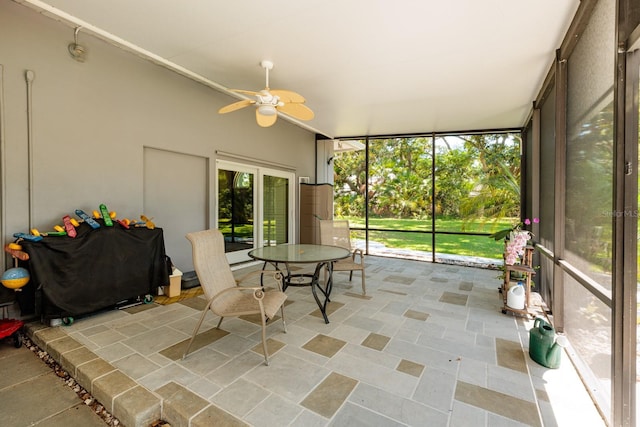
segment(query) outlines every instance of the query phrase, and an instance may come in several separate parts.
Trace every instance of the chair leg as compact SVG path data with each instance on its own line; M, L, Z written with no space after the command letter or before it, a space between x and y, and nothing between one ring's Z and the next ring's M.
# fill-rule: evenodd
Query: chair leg
M269 365L268 352L267 348L266 335L266 323L264 314L263 313L261 317L262 327L262 338L263 350L265 359L265 363L268 367Z
M184 353L183 354L182 359L186 358L198 332L201 326L206 315L209 310L211 303L209 303L203 310L200 318L199 321L194 330L192 336Z
M365 295L366 295L365 277L365 273L364 270L361 270L361 274L362 288L362 294Z
M216 327L216 329L219 329L223 319L225 318L221 316L219 321Z
M285 318L284 311L284 302L281 307L281 313L282 321L285 334L286 333L287 333Z
M352 279L353 274L353 270L350 270L349 279L350 282Z

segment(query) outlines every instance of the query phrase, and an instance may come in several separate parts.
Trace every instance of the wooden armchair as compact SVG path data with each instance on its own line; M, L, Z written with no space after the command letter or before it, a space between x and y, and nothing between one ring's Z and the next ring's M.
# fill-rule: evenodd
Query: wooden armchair
M360 271L361 277L362 294L366 296L364 252L360 249L354 249L351 244L349 222L346 220L320 220L320 237L322 245L339 246L347 249L352 252L350 257L334 262L333 271L350 271L349 280L352 281L353 271Z

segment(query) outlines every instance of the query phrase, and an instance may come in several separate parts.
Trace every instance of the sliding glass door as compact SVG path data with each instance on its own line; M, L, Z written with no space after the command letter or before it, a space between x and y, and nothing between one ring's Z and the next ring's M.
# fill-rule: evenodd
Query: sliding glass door
M218 160L216 166L217 209L216 214L216 224L225 237L225 250L230 263L237 263L250 260L247 252L256 247L286 243L292 239L293 233L294 184L295 175L289 172Z
M290 201L290 194L293 187L291 177L283 176L274 176L273 171L269 174L262 174L263 192L263 215L262 246L272 246L289 242L290 230L292 223L289 217L289 213L293 205Z

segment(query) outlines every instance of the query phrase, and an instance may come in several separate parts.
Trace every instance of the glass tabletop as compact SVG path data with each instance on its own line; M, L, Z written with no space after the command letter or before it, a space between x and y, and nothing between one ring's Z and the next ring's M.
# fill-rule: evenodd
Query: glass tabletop
M271 262L292 263L316 263L333 261L345 258L350 255L350 251L344 248L335 246L308 244L283 244L281 245L271 246L253 249L247 254L252 258L259 260Z

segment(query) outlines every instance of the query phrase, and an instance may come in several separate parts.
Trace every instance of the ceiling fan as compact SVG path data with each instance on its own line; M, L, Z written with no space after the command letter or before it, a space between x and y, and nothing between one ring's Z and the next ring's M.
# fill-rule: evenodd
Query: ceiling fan
M265 69L266 75L266 85L264 89L258 92L245 90L232 90L235 92L255 97L255 99L247 99L235 102L219 109L219 114L223 114L235 111L250 105L256 105L256 119L259 126L264 127L268 127L274 124L278 117L277 113L281 112L299 120L310 120L314 118L314 114L312 110L305 105L305 98L295 92L287 90L278 90L269 88L269 72L273 67L273 62L264 60L259 64Z

